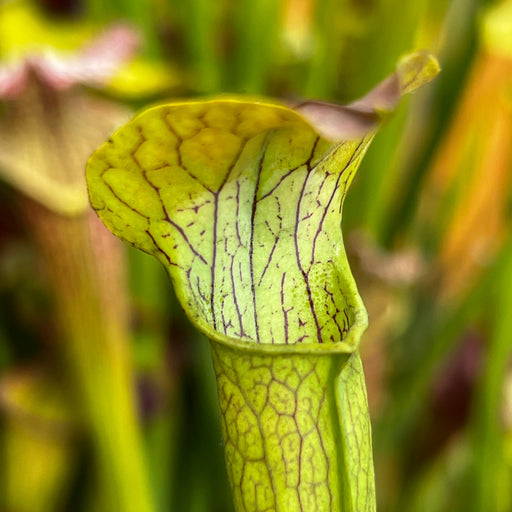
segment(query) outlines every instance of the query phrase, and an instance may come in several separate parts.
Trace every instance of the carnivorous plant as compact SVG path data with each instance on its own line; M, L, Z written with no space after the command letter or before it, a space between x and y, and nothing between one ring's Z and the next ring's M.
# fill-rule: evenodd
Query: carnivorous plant
M367 512L376 510L370 427L363 371L357 347L368 318L348 265L340 226L343 201L357 168L383 117L394 109L401 95L429 81L439 71L436 59L422 52L403 57L395 73L362 99L346 107L308 101L293 108L249 98L223 98L173 103L148 109L115 133L88 161L87 176L91 204L109 229L124 241L158 258L167 268L181 304L194 324L210 339L222 418L227 466L236 508L240 512L267 512L324 511Z

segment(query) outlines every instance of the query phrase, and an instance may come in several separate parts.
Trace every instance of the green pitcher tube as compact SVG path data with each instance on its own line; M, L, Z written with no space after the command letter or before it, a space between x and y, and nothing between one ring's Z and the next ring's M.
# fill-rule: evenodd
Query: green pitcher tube
M210 339L222 416L228 470L237 512L372 512L376 509L369 420L364 379L357 346L368 321L346 258L341 229L342 204L360 162L384 116L395 108L401 95L429 81L438 72L438 64L429 54L415 53L400 60L397 71L364 98L346 107L307 101L293 108L254 98L229 97L171 103L146 110L114 134L88 161L87 176L91 204L108 228L122 240L158 258L167 269L182 307L196 327Z
M237 511L281 510L286 511L317 510L334 511L353 510L368 511L375 510L370 427L365 408L359 401L364 396L364 379L358 353L351 356L336 354L275 354L241 353L222 345L212 347L214 365L217 375L227 466ZM358 395L356 401L345 395L347 390Z

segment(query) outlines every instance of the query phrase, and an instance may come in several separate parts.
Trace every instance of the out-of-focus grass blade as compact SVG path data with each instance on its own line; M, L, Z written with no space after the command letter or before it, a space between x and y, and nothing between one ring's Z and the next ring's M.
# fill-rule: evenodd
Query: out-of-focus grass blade
M432 96L427 105L428 111L423 112L422 121L421 138L417 139L413 147L401 155L402 161L397 165L406 166L400 187L395 189L392 201L388 202L386 211L380 223L379 234L380 241L388 247L397 236L410 230L416 209L423 190L425 175L428 170L428 165L437 146L445 135L445 129L450 120L459 95L465 83L465 78L475 53L476 29L475 21L480 4L478 0L455 0L449 4L443 25L439 32L439 56L443 71L431 88ZM443 5L442 0L436 3Z
M282 7L282 0L238 0L234 9L234 23L232 28L234 34L233 63L231 80L235 91L252 94L260 94L266 91L269 73L274 63L279 44L278 30Z
M368 26L365 31L365 37L361 40L356 39L354 43L346 48L343 61L348 63L352 71L351 75L342 74L346 93L354 95L354 89L366 90L377 80L381 79L397 57L415 47L415 37L421 24L426 2L422 0L415 2L403 2L399 0L378 1L375 8L367 12ZM349 227L362 227L380 238L380 231L385 220L400 178L398 171L398 152L402 149L398 143L403 134L406 120L406 108L401 108L390 122L384 127L373 147L369 149L366 160L362 163L361 170L352 197L348 197L345 215L345 225ZM414 123L422 122L415 118Z
M201 94L218 92L221 87L221 75L222 65L220 51L219 30L220 3L207 0L179 0L176 4L177 11L181 17L181 25L186 46L186 59L193 75L192 80L192 88Z
M146 392L156 394L148 400L156 400L156 410L148 411L145 423L145 440L148 463L151 474L151 484L158 510L170 510L173 497L174 487L170 484L175 478L176 465L174 457L177 443L176 434L179 412L176 395L179 388L178 382L182 375L170 373L169 367L174 368L173 364L167 362L168 343L167 334L169 319L177 305L171 299L164 269L155 261L139 251L129 250L131 292L137 312L135 316L137 320L134 334L135 340L135 365L139 374L157 387Z
M401 506L397 509L412 512L442 512L458 510L467 510L468 500L467 493L463 492L467 481L468 466L471 456L470 447L466 436L461 436L454 439L422 473L410 490L406 489L403 494L404 498L400 500Z
M467 299L454 309L449 310L438 307L418 307L418 312L410 324L409 329L402 335L404 347L408 342L419 348L414 359L403 359L402 363L406 364L408 368L402 372L400 377L392 387L393 402L375 433L376 446L380 449L390 449L405 441L411 430L412 425L416 423L425 403L426 397L439 365L454 349L464 328L476 317L480 317L486 306L490 291L502 277L502 267L506 264L512 253L512 239L502 250Z
M340 72L341 53L345 42L344 34L340 25L344 17L350 18L352 13L347 1L337 2L333 0L316 1L316 9L312 31L312 40L313 46L306 78L305 86L301 92L307 97L319 99L332 99Z
M492 325L483 374L478 386L474 406L472 450L474 458L473 467L475 480L474 493L474 512L506 512L511 509L512 497L510 490L510 481L504 457L504 428L501 414L503 410L503 391L506 373L511 363L512 349L512 318L510 311L512 300L512 244L508 245L504 261L499 268L499 277L495 284L492 302L493 306L491 316Z
M161 47L159 37L159 27L163 20L157 18L157 11L156 0L147 0L142 2L139 0L118 0L119 5L119 16L126 20L130 21L142 31L144 42L143 49L147 56L156 57L161 54Z

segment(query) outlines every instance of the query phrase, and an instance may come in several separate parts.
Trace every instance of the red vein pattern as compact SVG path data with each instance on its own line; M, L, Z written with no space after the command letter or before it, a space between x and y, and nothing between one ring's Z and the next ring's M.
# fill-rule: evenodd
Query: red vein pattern
M278 106L227 101L188 103L151 109L118 131L95 155L88 168L89 185L97 192L91 197L93 205L106 224L125 241L156 256L167 266L185 308L201 326L205 325L223 335L263 343L332 343L342 340L353 320L353 312L343 293L344 279L339 267L340 256L344 254L340 223L340 212L346 190L368 143L368 139L334 144L320 138L306 122L292 111Z
M343 341L355 321L356 304L341 234L341 208L348 186L371 137L331 144L317 135L311 126L294 112L277 106L238 102L218 101L167 106L149 110L120 130L94 156L89 165L88 176L92 204L109 228L125 241L156 256L168 269L184 309L212 340L221 337L252 342L261 349L265 344L302 345L334 344ZM212 343L228 470L237 512L374 512L370 438L364 397L364 384L358 356L325 351L323 355L307 353L288 355L239 351L235 346ZM333 385L341 379L349 393Z
M341 361L323 357L279 358L264 356L247 357L220 346L212 346L214 363L218 377L218 390L226 442L225 447L229 475L238 512L302 511L341 511L339 453L340 447L336 445L336 425L331 419L335 391L325 379L332 378L331 366Z
M89 160L87 175L92 205L109 228L127 242L155 256L167 267L184 310L211 341L223 426L227 465L237 512L376 512L370 426L363 373L357 345L367 320L345 257L340 223L344 197L383 112L393 110L401 94L430 80L439 69L436 60L422 52L401 59L397 72L353 106L339 108L316 102L302 104L300 111L317 125L318 132L292 109L252 101L217 100L176 104L150 109L123 127Z

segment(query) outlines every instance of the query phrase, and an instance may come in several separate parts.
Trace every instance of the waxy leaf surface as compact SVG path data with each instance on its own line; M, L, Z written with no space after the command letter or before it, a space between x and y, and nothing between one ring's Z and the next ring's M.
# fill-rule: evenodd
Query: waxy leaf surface
M319 136L307 121L292 110L276 105L235 100L215 100L201 103L190 102L153 108L130 122L95 154L89 165L88 176L92 204L109 228L127 242L158 257L169 270L185 309L205 332L259 343L329 343L341 341L354 321L353 305L346 297L354 292L345 259L340 223L342 202L355 170L370 140L370 136L334 144Z
M227 465L237 512L375 512L375 497L370 428L363 372L357 348L367 318L346 260L341 231L342 203L359 163L380 122L382 114L393 110L401 95L429 80L438 70L436 61L426 54L414 54L401 61L396 72L362 100L343 108L319 102L306 102L293 109L268 103L233 98L171 104L149 109L117 132L90 159L87 172L91 203L105 223L120 238L159 259L168 269L183 307L198 327L210 338L222 417Z

